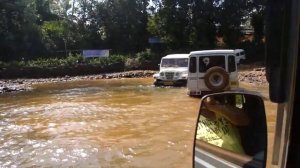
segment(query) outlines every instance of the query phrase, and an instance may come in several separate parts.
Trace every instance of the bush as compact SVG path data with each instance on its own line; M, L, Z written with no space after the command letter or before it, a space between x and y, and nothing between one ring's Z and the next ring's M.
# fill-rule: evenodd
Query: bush
M141 61L140 63L139 58L127 58L125 62L125 70L133 70L138 69L141 65Z
M159 61L161 57L161 54L156 54L152 53L150 49L138 53L134 55L110 55L109 57L99 58L85 58L78 54L73 55L71 54L64 58L44 58L42 57L35 60L21 61L15 61L7 63L5 62L0 62L0 67L25 67L46 68L55 67L70 66L70 67L78 65L90 65L99 66L99 68L115 71L113 70L135 70L140 68L142 69L144 68L153 69L148 67L157 67L157 60Z
M145 51L137 53L136 56L136 57L138 60L138 61L142 62L148 60L152 60L154 58L154 54L152 53L150 49L146 49Z
M76 55L72 55L70 54L67 58L63 59L65 62L65 64L70 65L74 65L80 63L82 63L84 59L81 55L77 54Z
M126 60L126 57L122 55L110 55L112 56L101 58L93 58L85 59L85 62L89 64L100 65L102 66L100 67L111 66L117 64L124 64L125 61L123 60Z

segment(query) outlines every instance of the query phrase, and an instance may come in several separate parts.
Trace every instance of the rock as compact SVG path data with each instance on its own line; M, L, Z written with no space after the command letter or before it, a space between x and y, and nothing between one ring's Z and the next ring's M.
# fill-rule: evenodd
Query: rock
M265 68L254 68L251 70L245 70L241 72L239 72L239 81L247 82L252 84L259 85L265 85L269 83L267 82L266 77Z

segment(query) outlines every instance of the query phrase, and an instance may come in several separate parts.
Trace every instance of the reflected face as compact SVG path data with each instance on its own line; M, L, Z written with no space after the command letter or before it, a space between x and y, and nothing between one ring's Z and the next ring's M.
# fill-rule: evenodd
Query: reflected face
M262 167L265 163L265 155L267 142L266 138L267 134L264 108L262 100L258 97L252 95L236 94L230 93L232 94L215 94L215 95L203 98L200 110L200 114L196 130L195 141L195 159L194 166L200 166L205 162L211 164L212 160L203 160L205 154L209 153L210 155L215 157L214 161L219 159L224 160L238 166L251 165L250 167ZM201 158L203 162L200 162L196 160ZM227 167L228 165L221 166ZM216 165L216 162L212 163ZM256 166L253 166L254 162Z

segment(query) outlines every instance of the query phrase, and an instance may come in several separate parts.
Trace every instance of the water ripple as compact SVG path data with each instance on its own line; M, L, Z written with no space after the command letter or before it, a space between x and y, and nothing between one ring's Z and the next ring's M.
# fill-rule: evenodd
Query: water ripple
M198 100L187 97L184 88L155 88L146 79L134 80L116 80L86 83L68 83L56 85L45 85L38 89L27 94L21 94L9 99L10 101L1 105L0 110L0 167L163 167L173 165L179 165L183 163L190 163L194 125L194 121L198 107Z

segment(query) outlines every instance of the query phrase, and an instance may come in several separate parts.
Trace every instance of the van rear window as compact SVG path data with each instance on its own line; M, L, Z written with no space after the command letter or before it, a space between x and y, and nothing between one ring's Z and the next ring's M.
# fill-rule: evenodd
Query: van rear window
M199 57L199 72L205 72L210 68L214 66L218 66L224 68L225 70L225 56L223 55L219 55L221 56L205 56Z
M233 72L236 71L235 57L231 55L228 57L228 70L229 72Z
M189 72L192 73L196 73L196 57L192 57L190 58L189 67Z

